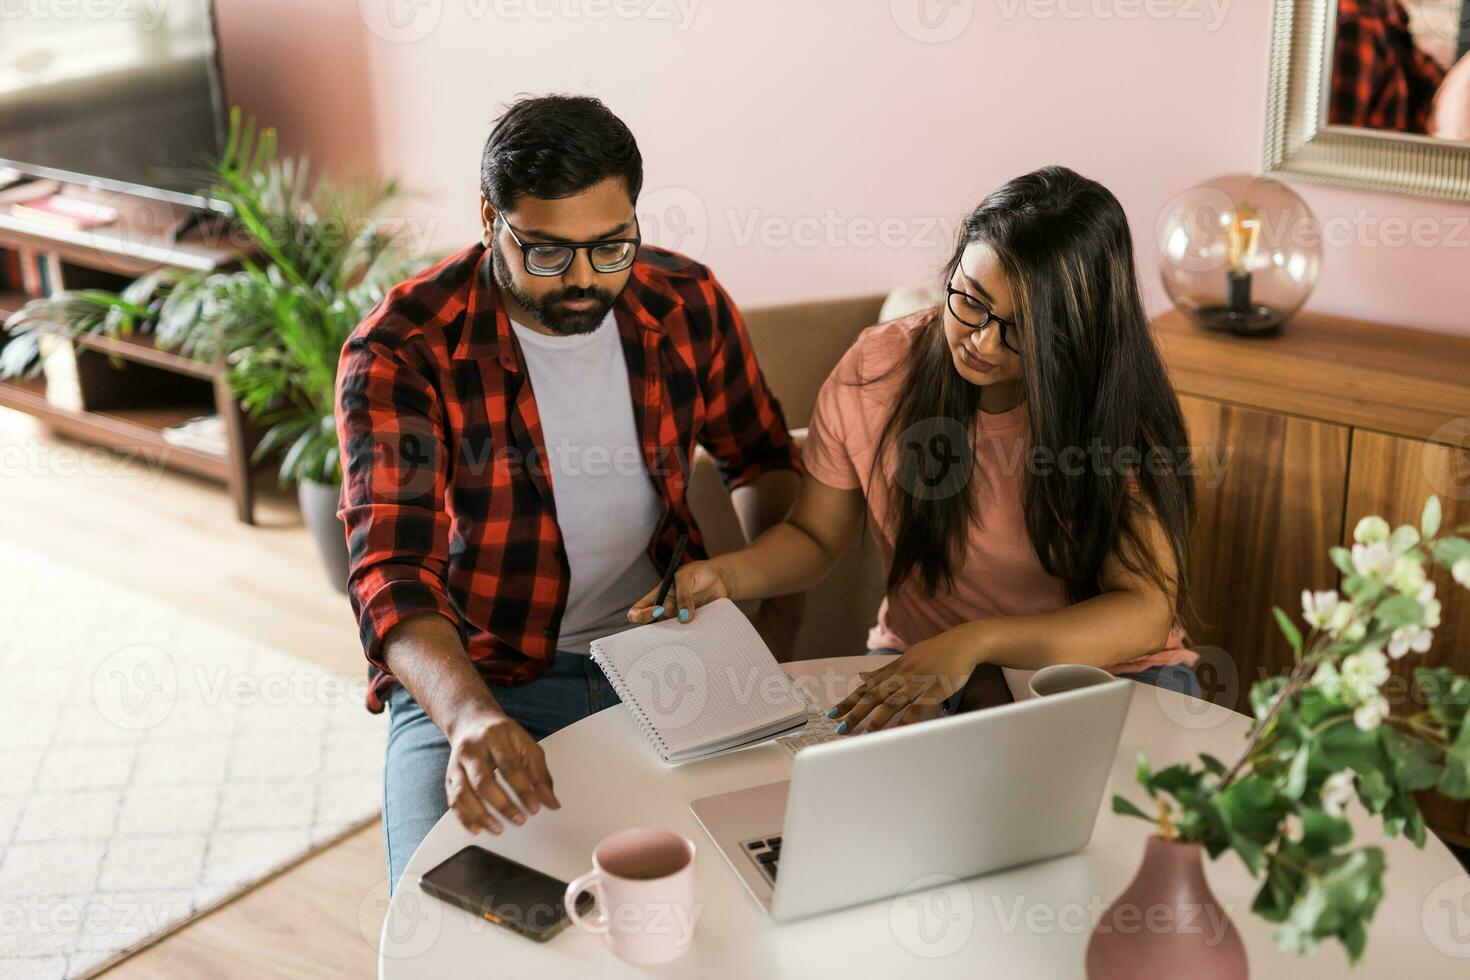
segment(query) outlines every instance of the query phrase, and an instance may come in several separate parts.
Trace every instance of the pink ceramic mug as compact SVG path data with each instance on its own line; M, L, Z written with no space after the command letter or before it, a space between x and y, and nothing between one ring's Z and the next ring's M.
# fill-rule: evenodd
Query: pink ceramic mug
M613 952L628 963L649 964L671 961L686 952L692 942L698 911L695 901L695 844L681 834L653 828L635 828L616 833L599 842L592 855L593 870L576 878L567 887L564 904L573 923L587 931L604 935ZM598 899L595 913L585 917L576 911L576 898L587 889Z

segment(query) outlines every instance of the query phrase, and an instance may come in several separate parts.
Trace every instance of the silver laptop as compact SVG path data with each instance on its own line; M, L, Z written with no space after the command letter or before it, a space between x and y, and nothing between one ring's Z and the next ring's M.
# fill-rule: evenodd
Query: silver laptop
M695 817L757 902L777 920L787 920L896 895L921 876L942 872L961 878L1078 850L1090 839L1130 701L1134 683L1120 679L1085 688L884 731L857 734L803 749L794 759L791 779L700 799L690 805Z

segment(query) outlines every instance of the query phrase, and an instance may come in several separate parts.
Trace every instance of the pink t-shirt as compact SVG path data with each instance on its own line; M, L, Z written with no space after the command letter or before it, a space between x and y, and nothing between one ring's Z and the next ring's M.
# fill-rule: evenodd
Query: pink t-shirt
M1064 583L1044 570L1025 530L1022 494L1029 443L1029 426L1024 404L1001 414L980 413L971 439L979 458L969 489L978 494L978 523L971 528L964 563L952 586L931 594L912 576L885 597L869 637L869 648L903 648L962 624L987 618L1048 613L1067 606ZM813 477L834 488L863 490L871 518L871 527L887 568L893 557L894 528L886 513L888 486L895 469L890 447L876 488L872 484L874 451L905 372L900 363L917 338L927 315L919 314L866 329L821 386L804 449L805 468ZM1108 668L1116 673L1130 673L1161 664L1194 664L1197 655L1184 646L1182 631L1175 629L1163 650Z

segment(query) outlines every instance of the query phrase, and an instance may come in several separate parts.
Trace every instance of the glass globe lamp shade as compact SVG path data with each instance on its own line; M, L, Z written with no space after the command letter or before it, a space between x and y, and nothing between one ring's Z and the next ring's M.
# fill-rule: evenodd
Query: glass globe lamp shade
M1294 191L1276 180L1250 175L1226 175L1209 180L1175 197L1161 214L1157 229L1163 283L1172 302L1203 328L1241 335L1273 334L1304 304L1317 280L1322 258L1320 225L1306 204Z

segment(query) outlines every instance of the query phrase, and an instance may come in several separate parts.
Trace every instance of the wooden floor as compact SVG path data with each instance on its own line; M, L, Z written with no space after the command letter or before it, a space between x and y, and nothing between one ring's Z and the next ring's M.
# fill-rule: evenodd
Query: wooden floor
M5 537L158 597L198 616L344 673L358 673L364 664L347 600L329 586L291 496L274 490L273 474L259 473L258 527L238 523L225 488L48 434L27 417L0 408L0 496ZM116 965L104 975L111 979L161 978L368 977L376 975L376 942L388 899L380 823L376 822Z

